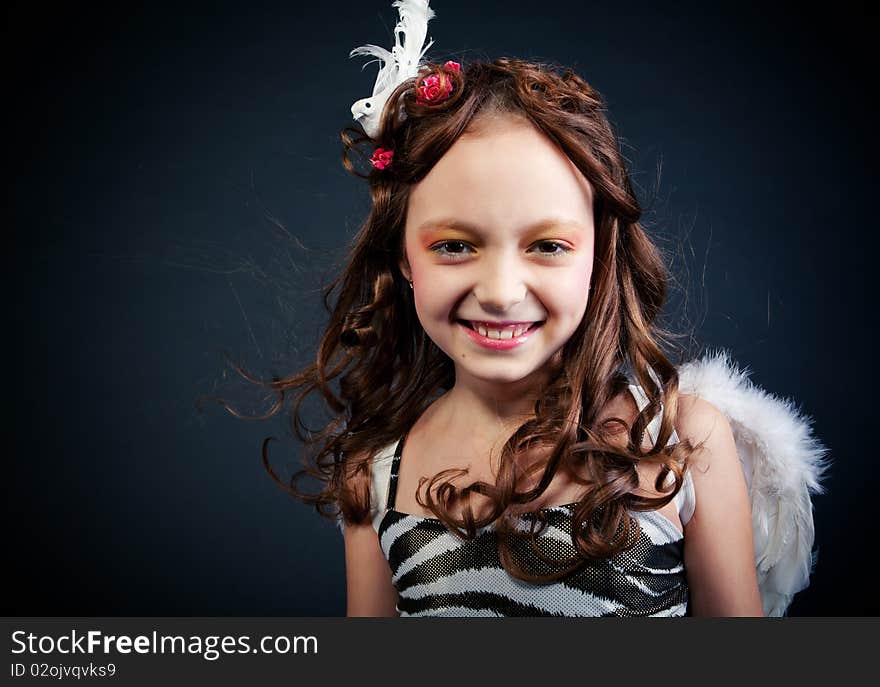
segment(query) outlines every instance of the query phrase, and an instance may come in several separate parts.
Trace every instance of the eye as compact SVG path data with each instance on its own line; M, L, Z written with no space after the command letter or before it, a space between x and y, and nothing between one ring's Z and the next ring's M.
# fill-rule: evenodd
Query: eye
M544 240L538 242L534 245L539 255L553 257L563 255L572 251L572 248L567 245L560 242L549 240Z
M451 257L456 259L469 254L465 252L471 248L466 242L455 240L446 240L438 243L430 247L430 250L444 257Z

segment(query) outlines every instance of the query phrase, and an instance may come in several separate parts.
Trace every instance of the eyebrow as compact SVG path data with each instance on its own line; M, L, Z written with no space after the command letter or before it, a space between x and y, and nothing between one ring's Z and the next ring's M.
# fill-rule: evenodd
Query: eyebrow
M435 219L429 220L420 225L417 232L421 233L443 228L457 230L479 234L480 230L478 226L468 222L452 218L445 218L443 219ZM562 227L568 227L582 229L587 228L584 224L573 219L544 218L522 229L521 233L532 233L543 230L554 229Z

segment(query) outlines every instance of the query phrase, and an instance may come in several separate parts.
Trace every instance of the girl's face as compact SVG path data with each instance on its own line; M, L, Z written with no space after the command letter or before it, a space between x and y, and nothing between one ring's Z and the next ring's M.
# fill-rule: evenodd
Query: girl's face
M538 382L554 362L554 357L580 324L587 305L594 250L593 193L589 182L562 152L525 119L495 118L460 137L424 179L413 187L409 200L405 232L405 256L400 265L405 276L412 279L416 313L427 334L455 363L456 384Z

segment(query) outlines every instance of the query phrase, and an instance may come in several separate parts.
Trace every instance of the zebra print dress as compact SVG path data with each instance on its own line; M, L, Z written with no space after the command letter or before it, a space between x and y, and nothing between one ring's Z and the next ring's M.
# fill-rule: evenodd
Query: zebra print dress
M387 509L374 523L399 596L398 611L401 616L679 616L687 614L688 590L683 563L683 536L674 523L656 511L632 512L642 528L635 545L607 560L589 562L556 582L538 585L514 578L502 566L499 558L497 535L493 524L480 529L474 539L464 540L453 534L437 519L402 513L394 509L397 479L405 436L397 443L390 468ZM529 541L514 539L510 548L518 565L530 573L544 575L560 571L549 561L561 561L576 554L570 533L574 503L519 515L513 526L528 532L535 523L536 541L543 556L537 555Z
M634 545L608 560L591 562L550 584L532 584L513 577L503 568L499 559L497 533L493 524L481 529L473 540L463 540L448 531L440 520L398 512L394 508L404 437L380 450L373 458L371 469L372 523L392 572L392 580L399 593L398 613L403 616L447 615L452 616L678 616L688 613L688 589L683 562L684 538L676 525L659 512L630 512L639 523L642 532ZM528 530L535 526L539 556L529 542L511 541L510 550L518 567L539 576L561 571L546 561L561 561L576 554L571 535L571 522L575 503L519 515L511 524L517 529ZM682 524L686 524L695 510L695 496L691 474L687 471L682 488L674 499ZM649 400L637 383L628 387L641 411ZM655 437L662 419L662 410L647 427L649 438ZM669 444L679 441L674 431Z

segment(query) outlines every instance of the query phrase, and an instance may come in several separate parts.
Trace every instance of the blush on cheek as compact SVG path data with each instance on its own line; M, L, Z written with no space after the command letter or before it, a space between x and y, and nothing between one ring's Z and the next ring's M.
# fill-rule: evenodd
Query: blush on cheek
M564 294L569 298L575 299L575 301L585 297L588 291L590 285L591 275L578 271L557 279L554 284L554 292L561 295Z

